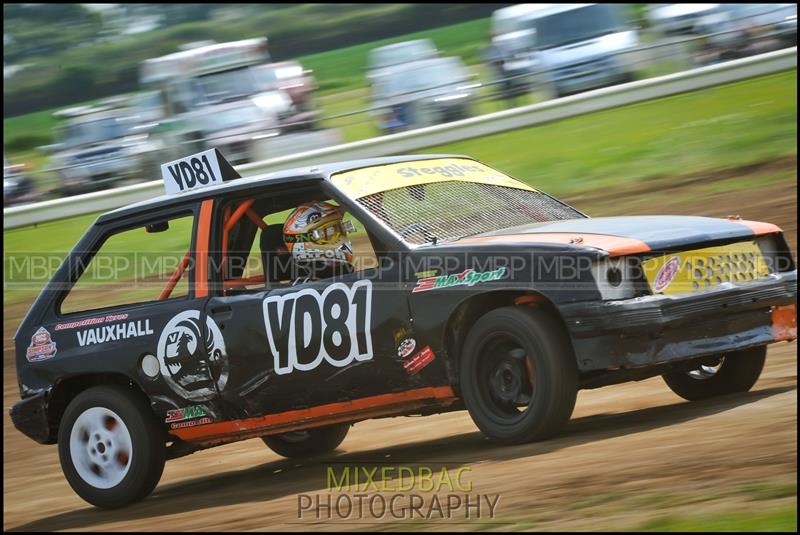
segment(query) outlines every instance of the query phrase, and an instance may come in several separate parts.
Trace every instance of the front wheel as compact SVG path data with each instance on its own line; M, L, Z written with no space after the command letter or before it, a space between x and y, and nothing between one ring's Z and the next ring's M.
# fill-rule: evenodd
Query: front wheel
M764 362L767 356L767 346L759 346L706 357L701 365L692 370L678 370L666 373L662 376L670 389L684 399L692 401L741 392L746 392L754 386L764 368Z
M687 400L693 401L722 395L749 391L757 381L764 366L767 348L762 346L716 355L705 358L702 364L695 369L670 371L662 376L665 382L674 393Z
M60 422L58 444L60 462L67 481L76 493L87 502L102 508L118 508L143 499L155 488L162 474L166 458L165 435L145 399L129 389L118 386L98 386L83 391L69 403Z
M466 338L459 373L462 398L474 422L487 437L502 443L520 443L546 439L556 434L566 425L573 411L578 387L578 372L570 342L561 325L546 310L521 307L505 307L491 311L478 320Z
M349 430L350 424L335 424L329 426L275 435L261 437L265 444L276 453L286 458L305 458L327 453L336 449L343 441Z

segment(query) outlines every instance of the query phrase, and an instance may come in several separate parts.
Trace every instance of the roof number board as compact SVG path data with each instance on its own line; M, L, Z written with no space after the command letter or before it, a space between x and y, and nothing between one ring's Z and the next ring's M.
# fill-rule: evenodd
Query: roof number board
M212 149L161 165L162 176L167 194L175 194L210 186L221 184L223 180L216 149Z

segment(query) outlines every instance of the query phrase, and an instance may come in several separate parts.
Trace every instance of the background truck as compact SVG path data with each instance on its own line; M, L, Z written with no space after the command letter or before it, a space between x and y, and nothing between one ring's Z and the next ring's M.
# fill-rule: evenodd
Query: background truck
M265 87L255 69L270 62L266 38L256 38L216 44L202 44L178 52L143 62L140 71L140 84L143 89L157 91L164 118L150 126L162 136L174 155L203 150L213 146L224 150L233 164L241 164L317 147L321 143L328 144L321 136L301 136L292 140L282 139L279 143L274 139L304 123L310 130L316 126L316 114L299 110L286 90L279 87Z

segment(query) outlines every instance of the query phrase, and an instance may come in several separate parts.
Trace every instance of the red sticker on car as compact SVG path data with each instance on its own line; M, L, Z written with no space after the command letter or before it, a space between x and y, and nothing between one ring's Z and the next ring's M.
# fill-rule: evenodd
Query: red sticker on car
M435 359L435 355L429 346L426 346L411 358L403 362L403 366L406 372L410 375L416 374L417 373Z
M40 327L33 335L31 339L31 343L28 347L26 353L26 357L29 362L36 362L48 359L54 357L57 351L57 346L52 340L50 333L44 327Z
M654 290L658 292L662 291L668 287L679 271L680 263L679 257L674 256L665 263L657 273L654 284Z

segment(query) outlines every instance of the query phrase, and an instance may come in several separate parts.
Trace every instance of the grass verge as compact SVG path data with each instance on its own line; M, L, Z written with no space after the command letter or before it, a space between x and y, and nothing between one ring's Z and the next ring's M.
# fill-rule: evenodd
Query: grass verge
M788 506L772 510L748 513L732 513L703 516L680 517L664 516L648 522L640 526L636 531L660 532L791 532L797 532L797 511L796 506Z

